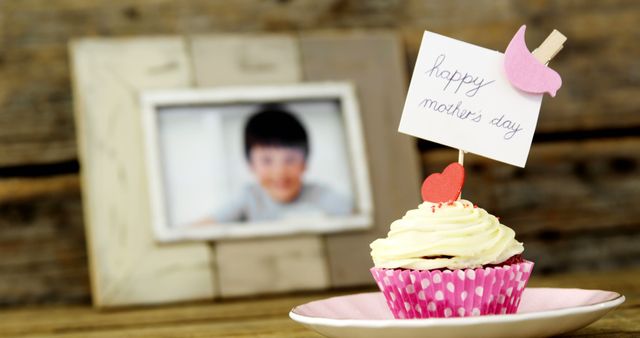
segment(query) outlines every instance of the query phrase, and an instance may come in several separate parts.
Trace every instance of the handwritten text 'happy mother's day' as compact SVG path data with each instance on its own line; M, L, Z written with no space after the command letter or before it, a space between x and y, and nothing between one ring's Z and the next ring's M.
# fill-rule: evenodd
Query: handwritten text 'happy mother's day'
M432 67L425 72L425 75L442 80L444 84L442 90L452 92L456 94L460 93L469 98L475 97L484 88L495 82L495 80L488 80L469 73L446 69L444 65L446 58L446 54L440 54L436 59ZM424 98L418 106L456 118L474 123L482 123L483 119L483 114L482 110L472 110L464 107L462 99L456 103L444 102L439 102L433 98ZM495 127L506 131L502 137L506 140L510 140L519 132L523 130L520 124L507 118L503 115L491 118L486 122Z

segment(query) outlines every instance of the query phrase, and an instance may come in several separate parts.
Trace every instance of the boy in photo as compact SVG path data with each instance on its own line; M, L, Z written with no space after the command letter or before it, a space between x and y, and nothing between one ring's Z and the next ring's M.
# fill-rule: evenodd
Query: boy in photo
M303 178L310 152L308 135L302 123L291 113L279 105L265 105L247 121L244 132L245 158L257 182L247 185L235 199L215 212L212 221L216 223L237 222L271 221L289 218L307 218L311 216L349 216L352 212L353 206L351 201L341 196L322 184L305 182Z

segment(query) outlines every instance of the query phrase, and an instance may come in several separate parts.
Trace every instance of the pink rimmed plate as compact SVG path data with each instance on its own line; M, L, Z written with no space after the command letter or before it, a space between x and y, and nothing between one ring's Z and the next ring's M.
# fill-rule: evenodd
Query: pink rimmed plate
M443 338L454 337L543 337L561 334L579 329L599 319L612 309L624 302L625 297L615 292L598 290L552 288L526 288L523 294L517 314L454 318L408 319L404 320L394 319L381 292L364 293L330 298L311 302L296 307L288 314L292 319L315 331L328 337L355 338L402 337L439 337Z

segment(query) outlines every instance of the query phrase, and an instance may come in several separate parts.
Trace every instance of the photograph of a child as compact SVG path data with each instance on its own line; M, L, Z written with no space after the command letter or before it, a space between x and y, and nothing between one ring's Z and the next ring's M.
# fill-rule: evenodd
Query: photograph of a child
M306 84L277 89L255 87L233 90L185 90L164 95L152 95L147 97L147 133L152 155L150 162L155 162L150 180L154 226L158 239L164 241L272 236L300 233L326 233L366 228L371 225L372 204L361 128L353 89L347 85L310 85Z
M272 221L293 216L301 217L322 215L333 216L347 216L352 213L353 201L334 191L328 186L321 183L305 182L303 177L306 170L310 149L309 139L305 128L299 119L282 105L270 104L261 107L247 120L244 130L244 152L247 163L257 181L246 185L232 201L218 209L205 223L250 221Z

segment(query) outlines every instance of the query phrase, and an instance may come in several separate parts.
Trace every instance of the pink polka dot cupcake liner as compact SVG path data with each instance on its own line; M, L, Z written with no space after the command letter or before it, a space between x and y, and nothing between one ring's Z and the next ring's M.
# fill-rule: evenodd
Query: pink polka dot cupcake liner
M370 270L379 287L386 299L387 303L395 318L400 319L457 317L465 317L496 314L508 314L515 313L519 305L522 293L532 272L534 263L524 260L520 262L501 266L470 269L448 270L428 270L388 269L374 268Z

